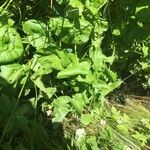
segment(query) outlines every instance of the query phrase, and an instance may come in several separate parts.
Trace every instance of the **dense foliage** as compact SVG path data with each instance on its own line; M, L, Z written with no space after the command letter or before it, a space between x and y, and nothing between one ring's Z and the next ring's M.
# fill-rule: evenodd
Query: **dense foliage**
M49 0L2 0L0 10L0 149L7 150L23 150L27 149L36 150L70 149L93 150L102 149L127 150L131 149L135 150L146 149L150 149L150 113L146 108L139 104L133 102L130 98L123 99L118 95L119 89L134 93L147 94L150 87L150 27L150 3L146 0L141 1L137 0L132 1L126 0ZM115 99L115 104L109 101L108 98Z

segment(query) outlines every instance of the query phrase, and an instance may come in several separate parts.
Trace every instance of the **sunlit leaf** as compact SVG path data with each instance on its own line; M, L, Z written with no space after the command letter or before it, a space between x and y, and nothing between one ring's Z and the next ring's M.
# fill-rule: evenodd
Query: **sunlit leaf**
M47 95L48 98L50 99L56 91L56 88L52 87L45 87L43 83L44 82L42 82L40 77L39 77L34 80L33 81L38 88Z
M45 34L46 26L42 23L40 21L34 20L29 20L23 23L23 29L25 33L29 35L33 34L37 34L41 35L41 36Z
M62 122L64 118L70 110L69 109L69 104L68 104L71 100L71 98L67 96L62 96L53 101L54 111L54 113L55 117L51 120L54 122Z
M83 125L87 125L92 121L93 115L89 114L83 114L81 117L81 122Z
M87 97L84 96L84 94L79 93L75 95L74 95L71 101L72 106L75 108L78 113L81 113L83 111L84 107L88 102Z
M0 28L0 59L1 57L0 62L0 64L3 64L12 62L19 59L23 54L24 51L21 39L19 35L14 28L7 26L9 25L5 25L1 27Z
M89 73L90 69L90 64L86 61L79 63L79 65L77 66L71 65L73 66L69 66L65 69L59 72L57 76L59 78L66 78L77 75L87 75Z
M1 77L7 81L9 83L14 83L14 82L19 80L22 75L24 75L24 71L23 67L19 64L11 64L9 65L4 65L0 67L1 71L0 72L0 77Z

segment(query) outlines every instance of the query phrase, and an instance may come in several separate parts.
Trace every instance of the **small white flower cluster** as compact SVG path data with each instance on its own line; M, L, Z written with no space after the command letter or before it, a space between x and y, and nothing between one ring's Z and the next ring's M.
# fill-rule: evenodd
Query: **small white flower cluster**
M77 128L75 135L77 140L81 140L81 138L83 138L86 134L85 129L83 128L79 128L78 130Z
M100 125L103 126L107 125L106 124L106 120L102 119L100 121Z

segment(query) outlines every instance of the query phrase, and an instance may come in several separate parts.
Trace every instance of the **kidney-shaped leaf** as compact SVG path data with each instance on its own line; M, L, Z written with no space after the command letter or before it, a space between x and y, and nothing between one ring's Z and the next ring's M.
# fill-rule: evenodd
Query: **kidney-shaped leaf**
M2 65L0 68L1 72L0 70L0 77L1 77L7 81L9 83L13 83L19 79L24 73L24 71L23 67L19 64L10 64L8 65Z
M24 51L21 39L19 35L14 28L7 26L9 25L5 25L1 27L0 28L0 64L10 63L11 62L15 61L15 60L20 58L23 54L23 50Z
M23 23L23 30L25 33L29 35L33 34L37 34L44 35L46 27L44 24L36 20L29 20Z

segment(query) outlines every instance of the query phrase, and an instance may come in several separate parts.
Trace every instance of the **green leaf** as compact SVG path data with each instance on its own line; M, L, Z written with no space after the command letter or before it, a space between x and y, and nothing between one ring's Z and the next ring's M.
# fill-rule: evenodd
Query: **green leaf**
M46 26L45 24L40 22L36 20L29 20L23 23L23 31L28 35L26 39L25 37L25 42L29 43L30 44L34 47L35 47L39 50L40 49L47 48L49 43L48 44L49 40L47 35L46 37L46 31L47 33Z
M74 26L74 28L70 28L68 31L68 34L64 34L62 37L61 41L62 41L68 44L72 43L73 44L78 45L86 43L89 40L93 27L87 20L82 17L81 17L79 21L78 22L77 27Z
M39 77L34 80L33 81L38 88L43 92L45 93L48 99L50 99L56 91L56 88L54 88L50 87L46 88L41 80L41 77Z
M37 34L41 35L45 35L45 32L46 28L45 24L44 24L39 21L35 20L29 20L23 23L23 30L26 34L31 35Z
M73 28L73 24L71 23L70 22L67 18L58 17L56 18L52 18L51 17L49 26L51 30L51 31L55 32L56 35L60 35L62 33L61 37L62 36L64 36L64 34L68 34L68 30L72 28ZM67 33L64 32L65 30L66 32Z
M106 82L102 80L98 80L97 82L93 83L93 88L98 89L96 90L100 91L101 94L105 96L106 95L111 91L110 87Z
M0 28L0 64L3 64L13 62L16 60L18 60L22 56L24 51L21 39L19 35L14 28L7 26L9 25L5 25L1 27Z
M93 73L91 72L90 71L88 75L86 75L86 78L83 78L79 75L77 78L77 79L79 82L83 82L89 84L93 84L93 83L95 79L95 77Z
M128 134L129 126L126 124L120 124L116 126L122 133L127 134Z
M111 83L109 84L110 88L110 91L112 91L117 88L122 84L122 81L120 80L117 81L113 83Z
M84 107L88 102L88 97L87 99L86 93L80 94L82 93L77 93L79 94L75 94L72 99L71 102L72 105L78 113L81 113L83 111Z
M62 122L64 118L70 110L69 109L69 104L68 104L71 100L71 98L67 96L62 96L60 97L59 97L53 101L54 110L54 114L55 116L52 120L52 122Z
M58 70L62 70L63 68L63 67L59 58L57 58L59 57L54 54L51 55L47 56L44 56L38 59L38 61L43 68L48 68L48 66L52 68L53 69Z
M93 117L93 115L89 114L83 114L81 117L81 122L83 125L87 125L92 121Z
M67 44L82 44L88 41L93 28L93 26L87 21L82 17L79 21L77 27L66 18L52 18L50 21L50 27L51 31L52 31L58 36L61 41Z
M87 75L89 73L90 69L91 66L90 66L89 62L85 61L80 63L78 63L80 64L76 66L72 65L68 66L67 68L63 70L58 73L57 78L61 79L62 78L68 78L72 76L79 75Z
M71 54L66 53L68 52L62 51L56 50L58 51L56 51L59 58L63 67L67 67L72 61L71 57L74 57L75 58L74 54L69 53ZM69 56L72 55L74 56ZM75 59L75 61L76 61L76 60Z
M84 6L80 0L70 0L69 2L69 6L70 5L73 7L78 9L79 11L79 15L81 15L84 9Z
M34 73L35 72L32 77L33 78L35 78L39 76L49 74L54 70L62 70L63 68L62 63L61 65L61 61L57 55L53 54L52 55L44 56L38 58L36 63L33 69Z
M144 56L142 57L148 57L149 47L144 45L143 45L142 49L143 53Z
M11 64L9 65L4 65L0 67L1 71L0 72L0 77L1 77L7 81L9 83L13 83L19 80L19 79L23 74L24 76L24 71L23 67L19 64Z
M107 0L86 0L86 2L85 7L90 11L93 16L97 14L99 10L103 5L107 3Z
M42 36L38 34L34 34L27 36L26 41L26 42L30 44L34 47L35 47L39 50L45 48L49 47L48 46L48 38L46 36Z
M109 69L107 68L106 67L105 72L112 81L116 81L117 79L117 73L115 73Z
M119 110L118 112L117 109L113 106L112 105L111 110L113 119L117 122L119 121L119 123L121 119L122 121L122 117Z

